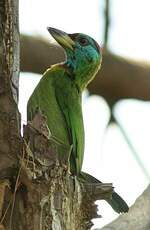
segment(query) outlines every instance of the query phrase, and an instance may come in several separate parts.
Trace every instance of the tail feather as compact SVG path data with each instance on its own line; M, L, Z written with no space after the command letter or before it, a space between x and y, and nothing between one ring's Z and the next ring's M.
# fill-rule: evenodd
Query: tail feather
M118 213L123 213L128 212L129 208L126 202L122 199L120 195L119 195L115 192L112 193L112 198L110 199L105 200L111 205L111 206L114 210L115 211Z
M113 209L115 211L118 213L123 213L128 212L129 208L127 204L123 199L124 198L120 198L122 197L114 191L112 194L112 195L111 199L106 199L106 200ZM80 176L79 174L79 179L81 179L82 183L84 180L84 182L86 181L92 183L103 183L97 179L89 174L84 172L81 172Z

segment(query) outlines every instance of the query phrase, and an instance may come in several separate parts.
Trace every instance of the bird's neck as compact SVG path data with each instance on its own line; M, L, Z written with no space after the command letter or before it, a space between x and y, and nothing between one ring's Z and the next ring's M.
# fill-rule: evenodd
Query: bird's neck
M68 68L72 76L72 78L74 82L77 86L80 91L83 91L91 80L92 81L93 77L94 78L100 67L100 64L98 59L97 62L90 62L90 59L89 62L83 60L77 61L76 59L76 61L69 59L64 63Z

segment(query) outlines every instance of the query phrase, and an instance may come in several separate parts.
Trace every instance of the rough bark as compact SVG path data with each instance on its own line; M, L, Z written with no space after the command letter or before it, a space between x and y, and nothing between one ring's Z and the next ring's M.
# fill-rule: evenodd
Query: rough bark
M129 98L133 98L143 100L150 100L150 65L131 61L117 56L107 52L103 51L103 60L102 67L96 78L92 82L89 86L90 93L103 96L111 107L116 102L121 99ZM22 36L21 41L21 70L27 72L42 73L52 64L60 62L64 59L64 54L62 48L53 44L42 39L28 36Z
M17 170L18 160L17 155L19 155L21 151L20 121L20 117L17 106L18 98L19 69L19 42L18 19L18 1L10 0L2 0L0 3L0 67L0 220L1 218L0 225L1 229L4 229L3 223L5 222L6 203L8 203L7 208L10 208L10 204L12 200L13 194L11 190L13 186L13 178L17 175ZM10 229L8 224L6 229Z
M8 177L11 173L12 170L16 164L16 156L20 151L20 120L19 113L17 108L18 94L18 80L19 64L18 66L19 60L19 42L18 26L17 19L18 21L17 1L4 0L0 2L0 64L0 159L1 157L0 164L0 178Z
M24 224L22 229L31 229L40 230L44 229L63 230L81 230L90 229L92 225L91 219L99 217L97 214L97 208L94 202L97 198L102 199L110 197L112 190L112 184L84 184L78 181L76 177L70 175L68 168L68 163L71 149L70 146L65 146L61 144L55 139L51 137L47 138L44 132L36 128L37 120L41 116L35 117L36 123L33 121L26 126L24 134L25 142L25 153L22 159L22 169L20 174L20 178L24 189L24 206L22 206L20 212L24 214Z
M125 229L132 230L149 230L150 228L150 219L149 215L150 211L150 186L147 187L147 188L139 198L138 197L135 203L130 209L129 213L119 216L115 221L100 229L103 230L127 230Z

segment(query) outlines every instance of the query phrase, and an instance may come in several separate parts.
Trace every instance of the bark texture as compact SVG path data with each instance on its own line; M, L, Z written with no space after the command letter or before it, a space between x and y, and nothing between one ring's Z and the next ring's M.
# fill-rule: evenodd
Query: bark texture
M19 65L18 67L19 59L19 38L17 22L18 18L17 1L9 0L2 0L0 3L0 64L0 159L1 157L0 164L0 178L8 177L11 173L12 170L16 164L16 157L18 153L19 155L20 149L20 118L19 113L17 108L18 94L18 86L19 78L18 80Z
M99 217L97 214L97 208L94 202L97 198L101 199L110 197L112 190L112 184L84 184L78 181L76 177L70 175L68 168L68 163L70 155L71 146L65 146L59 143L54 139L52 137L48 139L42 132L36 129L35 124L33 125L34 121L25 127L25 153L22 159L22 169L20 175L20 180L24 188L24 206L22 206L20 212L24 214L24 224L21 229L30 229L41 230L45 229L54 230L81 230L90 229L92 225L91 219Z
M21 152L21 147L20 124L20 117L17 106L18 98L19 69L19 42L18 19L18 0L2 0L0 3L0 67L0 220L1 218L0 225L1 229L4 229L5 218L7 211L12 203L13 197L12 188L13 190L13 180L17 173L18 158L17 157ZM10 229L11 224L10 217L6 229Z

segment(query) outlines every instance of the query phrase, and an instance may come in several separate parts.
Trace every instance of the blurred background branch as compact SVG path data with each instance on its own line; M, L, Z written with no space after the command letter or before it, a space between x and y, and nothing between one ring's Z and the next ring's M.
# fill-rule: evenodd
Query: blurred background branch
M100 71L95 79L89 86L89 90L91 94L95 94L100 95L104 97L111 108L118 100L128 98L133 98L148 101L146 100L150 100L150 65L138 62L135 62L115 55L111 53L105 51L103 54L103 62L102 67ZM21 71L26 72L30 72L42 74L50 65L60 62L64 60L64 53L62 48L39 37L35 37L22 35L21 38Z
M110 10L109 12L110 6L110 1L109 0L105 0L105 4L104 15L104 19L105 23L104 28L104 45L103 45L106 50L108 47L107 48L109 36L109 31L110 17Z

